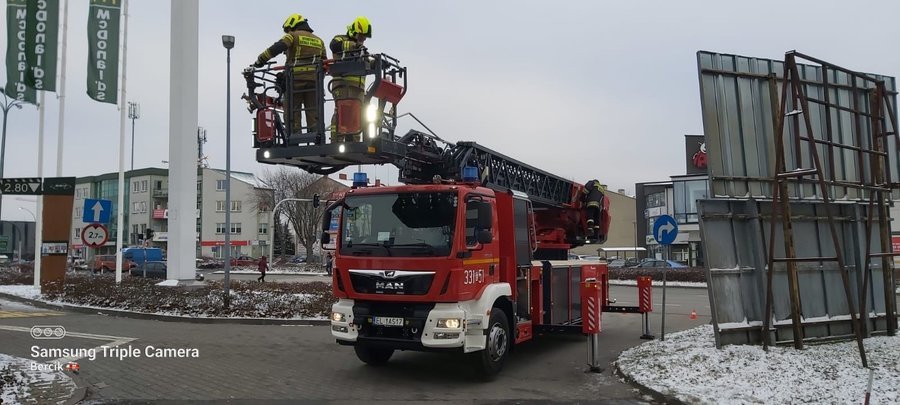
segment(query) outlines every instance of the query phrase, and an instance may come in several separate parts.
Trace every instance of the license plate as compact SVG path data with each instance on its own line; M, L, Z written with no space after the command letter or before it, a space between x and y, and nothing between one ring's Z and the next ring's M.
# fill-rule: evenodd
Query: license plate
M375 316L377 317L373 317L373 324L380 326L394 326L398 327L403 326L403 318L397 317L379 317Z

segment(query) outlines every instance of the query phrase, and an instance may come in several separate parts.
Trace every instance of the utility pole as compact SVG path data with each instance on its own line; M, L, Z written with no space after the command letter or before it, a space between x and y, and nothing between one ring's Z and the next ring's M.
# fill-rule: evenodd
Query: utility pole
M134 152L135 130L135 120L140 118L140 107L139 103L133 102L128 102L128 118L132 120L131 153L131 170L134 171Z
M206 129L202 127L198 127L197 139L198 147L198 167L208 167L204 162L203 146L207 141Z

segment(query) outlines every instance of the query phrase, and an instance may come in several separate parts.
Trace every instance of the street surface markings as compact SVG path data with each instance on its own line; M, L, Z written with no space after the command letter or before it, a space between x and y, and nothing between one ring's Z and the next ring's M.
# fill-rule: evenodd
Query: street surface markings
M22 311L8 311L0 310L0 319L5 318L19 318L36 317L57 316L65 315L61 312L47 311L30 312Z
M137 338L122 337L116 336L94 334L66 331L65 337L71 337L98 340L109 341L109 343L98 346L93 349L96 351L101 351L103 346L110 348L119 346L137 340ZM0 330L24 332L31 334L31 328L27 327L10 326L6 325L0 325ZM84 357L84 356L71 356L47 361L46 363L64 363L76 361Z

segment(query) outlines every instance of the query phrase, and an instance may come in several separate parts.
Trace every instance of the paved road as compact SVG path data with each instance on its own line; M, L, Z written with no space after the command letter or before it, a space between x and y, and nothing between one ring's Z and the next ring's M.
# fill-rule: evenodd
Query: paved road
M640 316L625 314L604 314L601 340L606 368L601 374L585 373L586 340L578 336L541 337L517 348L500 377L493 383L477 382L461 356L436 353L403 352L396 354L387 367L375 368L362 365L355 357L351 348L335 345L327 327L208 324L150 321L74 313L50 316L37 316L42 310L0 301L0 310L8 308L19 316L0 317L0 352L24 358L32 358L33 348L94 348L104 345L117 346L120 355L129 347L137 349L143 355L127 358L103 357L100 349L95 360L81 359L81 376L89 386L87 399L102 402L117 402L121 400L230 400L256 404L260 400L312 399L348 403L363 401L410 402L439 400L456 403L515 401L596 401L616 403L639 403L648 399L611 374L613 362L620 351L640 343ZM667 327L671 332L710 322L705 289L669 289ZM32 325L62 324L72 336L54 342L34 340L27 331ZM148 358L145 351L147 347L198 349L199 358ZM636 303L637 288L621 286L610 289L621 305ZM652 316L653 333L658 334L659 323L658 314ZM690 320L688 315L693 308L699 313L699 320ZM654 299L659 309L660 289L656 289ZM36 316L20 316L31 312Z

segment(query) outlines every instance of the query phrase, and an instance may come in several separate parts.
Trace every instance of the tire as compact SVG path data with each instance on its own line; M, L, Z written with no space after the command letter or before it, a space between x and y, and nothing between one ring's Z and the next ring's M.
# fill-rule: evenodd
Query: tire
M502 369L511 347L511 335L509 329L508 319L506 314L501 308L493 307L488 325L486 341L486 346L484 350L470 354L476 370L480 377L487 380L493 379Z
M371 366L382 366L386 364L391 357L395 349L374 347L362 345L355 345L355 352L359 360Z

